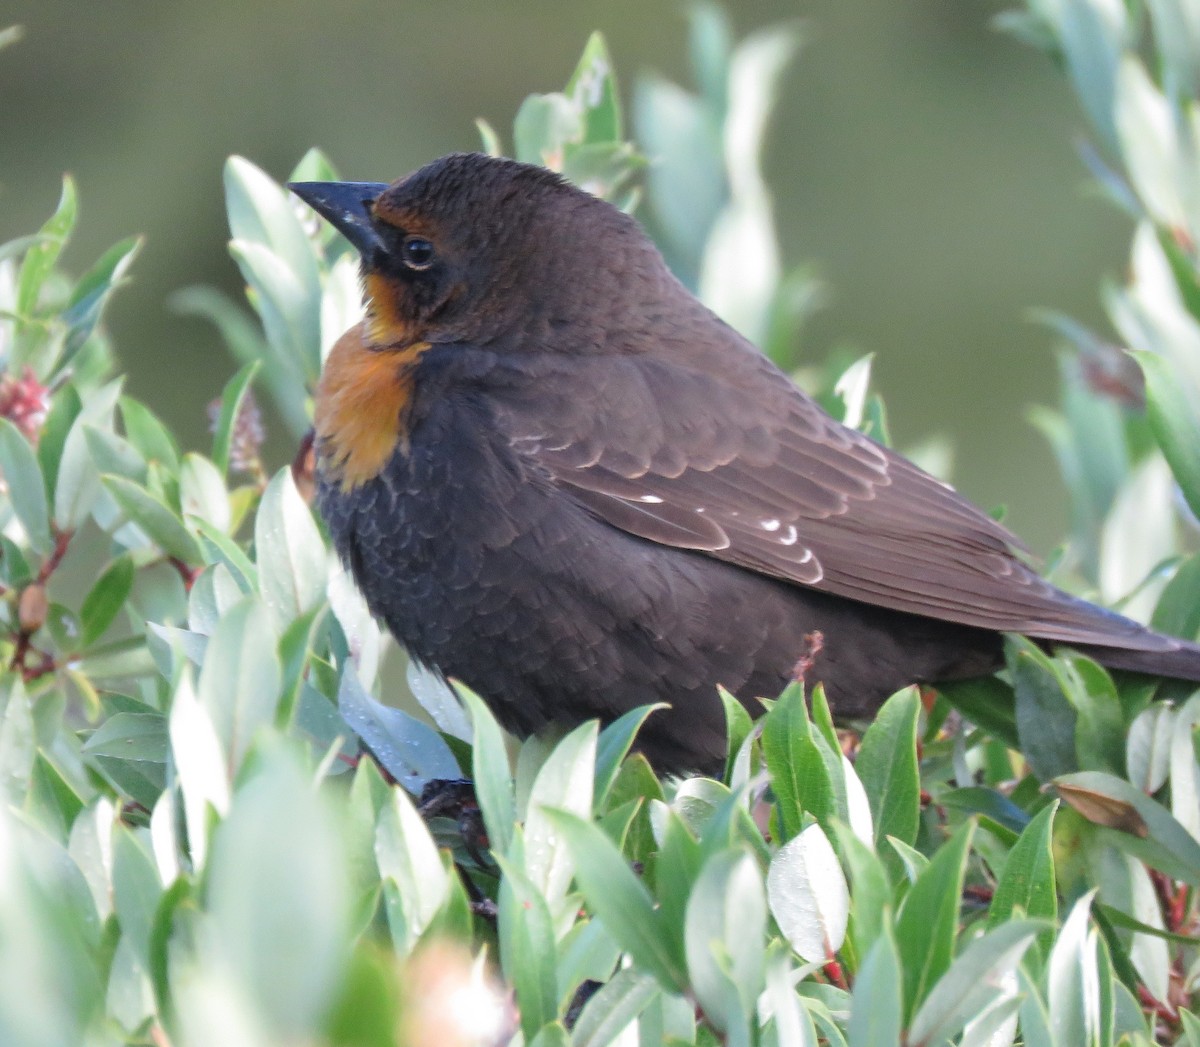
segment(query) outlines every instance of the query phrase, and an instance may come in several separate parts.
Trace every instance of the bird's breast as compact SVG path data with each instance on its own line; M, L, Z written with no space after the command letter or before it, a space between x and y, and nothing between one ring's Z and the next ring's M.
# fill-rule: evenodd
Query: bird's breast
M316 396L315 421L318 466L324 480L348 492L378 477L396 452L408 446L408 418L414 395L414 368L421 355L431 347L427 342L378 349L369 345L360 324L347 331L334 346L326 362Z

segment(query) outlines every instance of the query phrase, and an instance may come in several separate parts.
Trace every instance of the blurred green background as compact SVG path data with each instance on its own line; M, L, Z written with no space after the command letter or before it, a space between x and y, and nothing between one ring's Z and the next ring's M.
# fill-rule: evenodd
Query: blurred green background
M238 272L227 254L220 170L227 154L240 152L281 179L310 144L322 147L348 179L389 180L447 151L477 147L474 118L481 115L505 135L525 94L562 88L591 29L607 35L628 104L637 75L650 69L689 84L685 8L673 0L615 0L601 4L486 0L167 4L136 0L8 0L0 21L24 26L24 39L0 53L0 240L34 231L55 206L64 170L79 179L82 220L66 264L79 272L116 238L142 231L147 245L109 313L109 325L132 391L172 421L190 444L206 443L204 409L233 368L212 328L172 314L165 301L173 290L201 282L241 294ZM1045 58L989 26L1005 4L983 0L811 0L741 0L731 11L738 34L784 19L802 19L807 42L787 76L765 156L787 267L811 261L830 287L831 300L806 328L800 358L817 362L839 345L876 353L876 384L889 405L894 439L903 448L939 431L954 441L956 486L984 506L1009 505L1009 522L1042 553L1065 531L1065 497L1047 446L1026 420L1028 406L1057 400L1053 337L1026 318L1035 305L1062 309L1102 329L1097 286L1123 267L1129 224L1104 202L1088 197L1076 147L1084 123L1067 86Z

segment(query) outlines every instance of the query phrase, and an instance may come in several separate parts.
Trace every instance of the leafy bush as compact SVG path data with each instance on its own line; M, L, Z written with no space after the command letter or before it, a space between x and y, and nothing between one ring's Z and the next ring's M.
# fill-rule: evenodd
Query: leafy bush
M913 688L894 695L861 737L835 729L823 696L789 688L757 725L727 696L730 747L725 779L659 780L630 744L649 709L557 739L508 744L485 706L410 667L407 679L427 718L378 701L385 638L332 557L305 500L306 459L268 476L252 387L271 398L297 439L308 429L311 390L326 351L359 311L355 256L248 160L231 158L225 175L232 248L255 316L203 289L182 293L179 305L212 318L241 365L216 405L209 453L183 452L167 427L115 379L99 314L138 251L134 239L117 244L77 281L56 265L76 218L73 184L39 233L0 248L3 671L0 686L0 1044L245 1044L620 1043L1061 1045L1200 1041L1196 894L1200 884L1200 696L1179 685L1113 678L1089 660L1012 640L1004 674L923 697ZM1200 505L1200 157L1195 148L1200 23L1181 1L1150 3L1151 48L1126 7L1097 0L1035 1L1006 23L1050 51L1072 77L1101 147L1087 157L1101 186L1137 220L1129 282L1104 293L1125 352L1062 316L1047 316L1064 338L1062 407L1037 416L1063 466L1074 511L1071 543L1053 565L1061 580L1152 615L1156 627L1194 638L1200 630L1200 557L1184 554ZM641 140L660 161L650 167L626 140L609 55L594 37L564 93L528 98L513 127L516 156L550 165L626 208L645 200L674 265L714 306L784 363L815 289L803 272L782 273L757 154L777 77L795 42L785 30L733 44L720 14L704 7L692 22L700 92L649 80L635 98ZM818 372L812 390L838 416L886 441L886 418L864 360ZM475 781L468 798L443 790L417 808L409 793L465 773ZM328 160L311 153L291 177L335 178Z

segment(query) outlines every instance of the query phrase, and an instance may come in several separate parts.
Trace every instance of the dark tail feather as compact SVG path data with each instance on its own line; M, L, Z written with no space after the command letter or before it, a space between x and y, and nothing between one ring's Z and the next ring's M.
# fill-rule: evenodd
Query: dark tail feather
M1200 682L1200 646L1177 640L1173 649L1155 650L1133 650L1125 648L1071 644L1072 648L1108 668L1125 670L1159 676Z
M1159 633L1122 615L1059 591L1042 619L1031 623L1026 635L1050 646L1062 645L1086 655L1105 667L1183 680L1200 682L1200 644Z

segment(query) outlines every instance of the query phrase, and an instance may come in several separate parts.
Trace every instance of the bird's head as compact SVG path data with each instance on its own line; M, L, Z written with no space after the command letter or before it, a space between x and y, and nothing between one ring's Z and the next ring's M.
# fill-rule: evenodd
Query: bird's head
M478 154L450 154L391 184L340 182L295 183L290 189L347 237L361 257L366 318L340 338L327 359L314 405L319 470L348 490L378 475L397 449L408 447L408 429L423 362L432 347L481 349L492 363L544 354L567 356L610 351L635 353L661 341L646 330L672 314L663 307L662 294L682 293L649 239L629 216L542 168Z
M367 320L363 335L374 349L401 348L420 343L466 343L559 351L586 351L599 336L597 301L622 301L626 311L647 288L647 278L665 271L658 253L632 219L543 168L475 153L448 155L391 184L345 182L292 183L291 190L344 234L361 255Z

